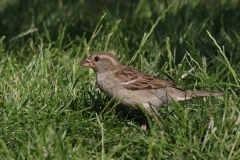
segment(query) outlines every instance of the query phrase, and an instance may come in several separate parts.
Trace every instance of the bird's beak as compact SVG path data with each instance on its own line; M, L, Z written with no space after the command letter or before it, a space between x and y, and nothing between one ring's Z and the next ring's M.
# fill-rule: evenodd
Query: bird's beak
M87 67L93 67L94 65L92 61L88 58L84 59L84 60L80 62L80 66Z

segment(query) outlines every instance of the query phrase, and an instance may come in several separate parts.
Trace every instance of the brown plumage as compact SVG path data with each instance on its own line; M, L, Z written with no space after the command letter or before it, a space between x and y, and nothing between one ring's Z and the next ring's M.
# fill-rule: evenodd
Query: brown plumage
M120 79L123 85L123 87L129 90L138 90L155 89L167 87L174 87L181 84L168 81L164 79L162 79L158 77L149 75L139 71L136 69L129 67L124 67L116 73L116 77Z
M151 108L150 104L151 104L156 114L158 114L157 112L158 108L172 103L172 98L177 102L184 101L195 97L216 96L223 96L226 94L222 92L194 91L181 89L176 87L181 84L168 81L164 79L154 76L149 75L131 67L125 66L121 64L118 60L112 53L103 51L104 52L98 52L91 55L80 63L81 66L93 68L97 75L97 84L100 90L104 93L111 98L115 97L116 102L117 101L121 100L121 104L132 108L139 109L139 105L142 104L150 116L152 116ZM141 128L146 129L146 124L143 124Z

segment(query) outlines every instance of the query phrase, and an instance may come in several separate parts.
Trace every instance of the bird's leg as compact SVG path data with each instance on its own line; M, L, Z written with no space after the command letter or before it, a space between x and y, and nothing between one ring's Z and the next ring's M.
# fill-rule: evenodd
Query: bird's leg
M152 122L153 121L158 118L157 117L157 116L161 118L161 117L157 111L155 107L151 107L151 104L147 103L143 103L143 105L146 110L148 114L151 118ZM145 115L142 119L142 126L141 126L143 130L146 130L147 126L148 123L147 118ZM162 129L163 127L164 129L164 127L161 122L159 122ZM154 112L156 113L151 113Z
M156 116L160 117L160 118L163 118L159 115L159 113L157 112L156 108L153 107L152 108L150 106L146 108L148 115L150 115L152 117L152 121L153 121L158 118ZM159 121L161 128L164 128L164 127L160 121ZM154 113L151 112L154 112ZM154 114L154 113L156 113ZM153 111L152 111L153 110ZM156 115L155 114L156 114Z
M143 130L146 130L148 121L147 122L147 117L145 115L142 119L142 126L141 126Z

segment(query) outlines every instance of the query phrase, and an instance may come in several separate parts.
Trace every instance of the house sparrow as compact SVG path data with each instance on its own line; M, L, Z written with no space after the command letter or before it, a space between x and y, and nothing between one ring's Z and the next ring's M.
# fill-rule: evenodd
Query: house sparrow
M156 114L159 115L157 111L160 107L168 104L172 104L172 98L177 102L179 102L191 99L195 97L216 96L223 96L226 94L222 92L194 91L185 90L175 87L181 84L168 81L164 79L155 76L149 75L131 67L122 65L115 55L109 52L103 51L102 52L98 52L91 55L82 61L79 65L86 67L91 67L96 72L97 80L97 85L102 92L110 98L115 97L115 101L121 101L120 103L126 106L131 107L136 109L140 109L140 103L145 108L148 114L152 117L154 116L151 110L152 108ZM147 121L143 118L142 125L142 129L145 130Z

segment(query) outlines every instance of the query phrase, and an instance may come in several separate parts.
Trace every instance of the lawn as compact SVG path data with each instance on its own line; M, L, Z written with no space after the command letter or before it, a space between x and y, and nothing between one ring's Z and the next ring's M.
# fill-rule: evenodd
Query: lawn
M121 0L73 0L69 1L59 0L0 0L0 7L0 134L0 159L7 159L240 159L240 45L240 0L186 0L182 1L166 0L162 1L158 0ZM155 121L150 123L146 131L141 130L141 119L144 115L143 111L125 108L107 97L97 88L94 70L78 66L80 62L90 54L104 50L109 51L115 54L122 63L140 70L146 73L179 83L183 89L225 92L226 96L218 98L214 97L197 98L180 103L175 103L159 110L161 116ZM160 127L160 121L164 125L164 129Z

